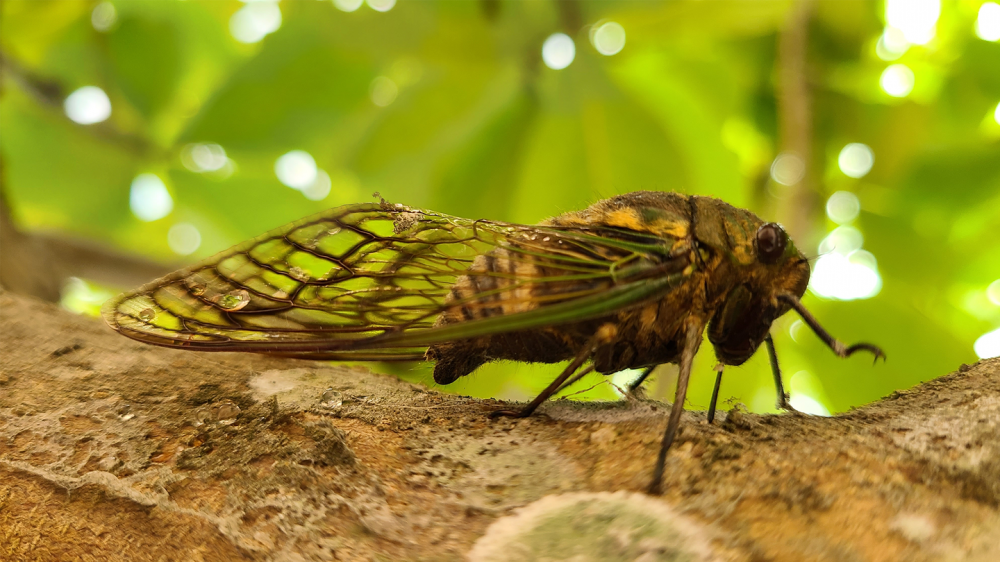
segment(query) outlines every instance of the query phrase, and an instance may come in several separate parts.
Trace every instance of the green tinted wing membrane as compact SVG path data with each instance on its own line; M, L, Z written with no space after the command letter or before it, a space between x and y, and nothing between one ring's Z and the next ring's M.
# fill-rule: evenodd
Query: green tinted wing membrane
M146 343L202 350L295 353L336 359L381 360L418 360L427 346L447 340L487 335L598 317L661 295L691 273L689 257L671 257L672 240L647 236L611 237L586 230L469 220L387 204L360 204L341 207L292 223L109 301L102 312L107 323L123 334ZM439 316L448 313L469 318L457 324L435 325ZM475 292L454 290L463 285L477 287ZM503 313L483 314L485 308Z

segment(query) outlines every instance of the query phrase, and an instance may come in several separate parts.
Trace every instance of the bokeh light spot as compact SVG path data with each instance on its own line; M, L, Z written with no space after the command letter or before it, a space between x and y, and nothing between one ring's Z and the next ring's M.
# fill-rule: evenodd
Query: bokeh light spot
M386 12L392 9L396 4L396 0L366 0L366 2L370 8L379 12Z
M826 211L829 218L839 224L845 224L854 220L858 215L860 211L860 203L856 195L850 192L844 191L838 191L831 195L826 204Z
M790 396L789 402L791 406L800 412L813 415L827 417L832 415L825 406L812 397L801 393L795 393Z
M915 83L915 77L913 71L905 65L901 64L895 64L886 68L881 75L880 80L880 85L883 91L891 96L899 98L905 97L911 93Z
M790 396L789 403L796 409L805 413L821 416L830 416L829 409L820 402L820 398L823 394L822 385L820 381L808 371L802 370L796 372L788 378L787 386Z
M821 256L816 263L810 281L810 289L820 296L842 300L850 300L872 298L880 292L882 283L874 256L865 250L857 250L845 256L838 251Z
M279 157L275 164L275 172L279 180L285 185L294 189L301 190L309 186L315 181L317 174L317 167L314 158L307 152L300 150L293 150Z
M330 194L332 182L328 173L322 170L318 170L315 180L308 186L301 190L304 196L308 199L315 201L319 201L324 199Z
M877 43L876 48L876 55L881 59L887 61L892 61L901 57L910 48L910 42L907 41L902 31L894 27L887 26L884 30Z
M839 167L844 174L853 178L860 178L868 174L872 167L874 162L874 154L870 147L861 143L850 143L845 146L838 155L838 163Z
M220 170L229 162L225 151L223 147L217 144L211 143L196 143L187 145L182 150L181 155L181 159L184 166L191 171L200 173Z
M559 70L565 68L571 64L575 57L575 44L569 36L563 33L556 33L549 36L542 45L542 56L544 64L552 69Z
M606 22L596 27L591 34L591 41L596 50L603 55L610 56L619 53L624 47L626 40L626 36L624 28L619 24L615 22Z
M248 44L260 42L265 36L278 30L282 22L281 12L276 1L258 0L246 4L230 18L230 32L237 41Z
M332 0L336 8L342 11L347 12L353 12L357 10L364 2L364 0Z
M67 116L76 123L87 125L104 121L110 117L112 109L110 100L104 91L96 86L84 86L71 93L64 102L64 109Z
M994 111L994 119L997 124L1000 125L1000 103L998 103Z
M133 214L141 220L148 222L160 219L168 215L173 210L173 201L163 181L156 174L146 173L138 176L133 180L130 190L130 208Z
M805 164L802 159L793 154L785 153L777 155L771 166L771 176L773 180L782 185L790 186L799 182L805 176Z
M980 359L984 359L996 357L1000 357L1000 327L979 337L974 344L974 351Z
M941 11L940 0L886 0L885 7L885 18L888 25L900 30L908 42L920 45L924 45L928 43L934 38L936 25Z
M849 226L840 226L828 234L820 243L818 247L818 252L821 256L836 252L844 257L862 248L864 239L862 233L856 228Z
M201 236L199 230L193 225L186 223L179 223L172 226L168 232L168 244L172 251L180 255L188 255L194 252L200 247L201 241Z
M988 286L986 290L986 294L989 301L995 305L1000 306L1000 279L997 279Z
M380 107L385 107L391 104L396 98L398 94L398 88L395 82L385 76L379 76L374 79L370 86L370 96L373 103Z
M789 328L789 334L793 341L797 343L801 343L800 337L802 333L801 331L805 326L804 322L800 320L795 320Z
M60 305L65 309L75 313L99 317L102 304L115 295L112 292L77 277L70 277L65 280L60 292Z
M975 26L975 34L981 39L994 42L1000 40L1000 4L992 2L985 2L980 6Z
M101 32L107 32L113 27L117 20L117 11L112 3L105 1L97 5L93 10L91 14L91 22L94 29Z

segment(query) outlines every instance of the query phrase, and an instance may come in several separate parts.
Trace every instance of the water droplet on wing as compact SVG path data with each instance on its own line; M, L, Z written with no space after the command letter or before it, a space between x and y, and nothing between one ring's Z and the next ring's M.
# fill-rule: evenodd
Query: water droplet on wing
M245 289L240 289L218 296L216 299L217 304L222 308L228 311L237 311L245 307L250 301L249 293Z
M190 278L189 278L184 281L185 286L189 293L195 296L200 296L204 294L206 290L206 284L198 282Z
M153 308L145 308L139 312L139 318L144 321L150 321L155 318L156 314Z

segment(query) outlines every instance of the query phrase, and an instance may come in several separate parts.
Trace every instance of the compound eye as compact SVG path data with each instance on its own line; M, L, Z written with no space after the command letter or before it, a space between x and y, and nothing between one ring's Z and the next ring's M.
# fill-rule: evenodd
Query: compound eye
M775 223L767 223L759 228L756 235L756 241L758 257L759 261L766 264L772 264L776 262L784 252L787 242L787 235L781 227Z

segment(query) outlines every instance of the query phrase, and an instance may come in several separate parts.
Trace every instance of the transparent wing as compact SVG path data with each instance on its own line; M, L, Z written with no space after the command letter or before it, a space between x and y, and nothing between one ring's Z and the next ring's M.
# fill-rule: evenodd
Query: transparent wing
M662 294L689 276L693 265L682 241L614 228L564 228L469 220L385 203L347 205L295 222L106 302L102 314L109 325L123 334L146 343L202 350L267 352L333 359L380 360L419 360L429 344L600 317ZM442 314L460 321L440 322Z

